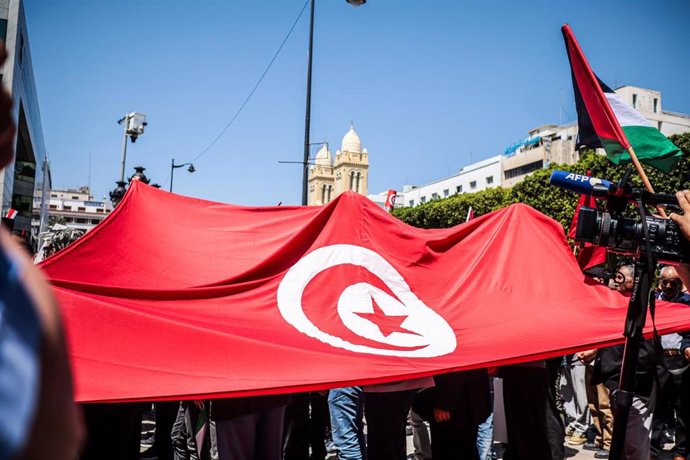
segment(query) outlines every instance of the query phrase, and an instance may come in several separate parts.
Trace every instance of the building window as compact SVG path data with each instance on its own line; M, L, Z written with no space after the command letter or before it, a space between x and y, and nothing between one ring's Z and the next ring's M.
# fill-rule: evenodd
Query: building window
M59 196L56 194L51 193L51 198L56 198Z
M58 209L57 205L51 204L49 206L50 209L56 210Z
M463 186L462 185L458 185L457 187L456 185L456 193L462 193L463 189Z
M632 104L633 108L636 108L637 100L637 94L633 94L632 97Z
M74 200L79 200L79 197L77 196L72 196L71 199Z
M504 171L505 179L509 179L527 174L529 173L543 168L543 159L535 162L527 164L511 169Z
M449 195L449 189L444 189L443 192L444 197L448 197Z
M83 218L76 218L75 221L75 223L80 224L88 224L87 219Z
M97 225L102 220L98 219L92 219L91 222L92 225Z
M432 193L432 200L435 200L439 198L439 197L438 193Z
M65 217L64 220L65 223L71 223L73 222L73 218L69 217Z
M653 101L653 111L654 113L658 113L658 98L654 98Z
M471 181L470 184L470 188L472 189L476 189L476 181Z
M420 203L425 203L427 199L426 196L422 196L420 200L422 202Z
M66 206L62 207L65 209L63 210L70 211L72 210L71 206L64 205Z
M102 208L97 208L96 211L98 213L103 213L104 211L104 209Z
M78 207L78 211L81 212L86 212L86 208L84 207Z
M494 180L493 176L490 176L486 177L486 183L489 184L493 184L493 178Z
M413 207L414 205L414 200L409 200L408 203L409 207Z

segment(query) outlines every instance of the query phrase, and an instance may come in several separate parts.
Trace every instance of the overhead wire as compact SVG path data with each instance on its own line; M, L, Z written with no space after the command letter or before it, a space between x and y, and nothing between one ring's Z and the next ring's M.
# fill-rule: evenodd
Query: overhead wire
M297 17L290 28L287 34L283 40L267 66L248 95L230 120L210 144L191 160L189 162L194 162L209 151L221 138L233 124L252 97L266 76L291 35L304 12L310 0L306 0L306 1Z

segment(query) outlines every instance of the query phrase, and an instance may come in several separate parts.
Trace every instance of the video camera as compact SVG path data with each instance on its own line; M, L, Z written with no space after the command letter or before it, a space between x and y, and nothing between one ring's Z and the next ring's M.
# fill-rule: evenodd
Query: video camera
M606 209L602 212L595 208L582 206L579 211L575 239L579 242L587 242L604 247L613 252L636 257L642 254L650 254L656 261L665 262L685 263L690 262L690 243L680 232L677 225L672 220L649 215L645 212L644 205L665 205L677 208L678 202L675 195L657 194L632 187L630 181L631 169L628 169L621 180L617 183L584 175L555 170L550 177L550 184L573 192L592 196L606 201ZM641 214L639 221L623 216L627 203L636 203Z

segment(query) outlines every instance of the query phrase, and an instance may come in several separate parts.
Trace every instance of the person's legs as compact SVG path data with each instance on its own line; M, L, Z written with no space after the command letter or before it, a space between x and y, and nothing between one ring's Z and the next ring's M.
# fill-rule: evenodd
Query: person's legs
M407 416L416 391L411 389L406 391L378 393L365 393L365 412L367 423L367 458L374 460L406 460L406 443L405 428Z
M427 425L421 417L413 411L411 410L409 414L410 418L410 423L413 430L413 441L415 460L431 460L432 456L431 449L431 444L429 432Z
M84 448L80 457L83 460L138 460L141 432L141 421L142 409L139 403L99 403L82 405L87 433L87 437Z
M309 425L311 452L310 460L324 460L326 456L326 452L325 441L329 426L329 415L328 410L327 395L315 391L310 394L310 421Z
M599 408L598 390L597 385L591 385L592 370L592 366L586 366L586 378L585 376L588 406L588 410L591 416L596 435L594 442L599 448L603 448L603 433L605 424L604 419L604 415Z
M255 413L241 416L226 420L218 420L216 423L217 432L218 452L220 460L249 460L254 459L254 450L256 443L256 428L258 421L259 415Z
M284 460L303 460L309 457L309 393L300 393L292 396L292 400L285 410L284 429L283 438L284 436L283 449Z
M506 457L512 460L551 460L551 450L547 439L546 428L546 411L547 387L548 383L546 369L540 367L518 366L508 366L502 369L504 402L508 437L508 443Z
M185 415L187 402L183 401L179 403L178 413L172 428L171 438L174 460L190 460L190 454L187 443L188 437L187 426L185 422Z
M260 412L257 419L255 444L255 456L244 460L281 460L282 456L282 437L285 406L279 406L268 410Z
M690 429L690 372L686 371L679 376L680 384L680 392L677 405L677 420L675 445L673 449L674 454L686 456L690 455L689 436L688 430Z
M565 457L564 445L565 437L565 428L561 416L561 412L558 407L558 396L557 392L558 386L558 381L561 365L561 358L555 358L546 360L547 382L547 391L545 401L545 419L547 439L550 447L551 455L552 460L563 460Z
M156 428L154 446L156 452L158 456L158 460L173 460L173 450L171 436L172 429L176 419L179 406L179 401L168 401L164 402L157 402L154 404L155 410Z
M601 422L602 447L606 450L610 450L614 419L611 407L610 396L610 390L603 384L596 385L598 408L601 414Z
M674 419L674 396L673 381L670 374L665 368L657 369L657 378L659 383L656 400L656 405L652 422L651 437L651 450L654 455L658 454L663 448L663 434L666 427L672 428L675 424ZM670 366L669 357L665 357L667 366Z
M362 460L365 447L363 438L362 423L362 387L347 387L329 390L328 403L330 413L333 442L338 452L338 456L339 460Z
M656 386L655 386L650 397L643 397L635 395L633 399L633 403L630 409L626 433L624 452L625 452L625 460L649 460L650 452L651 428L656 398Z
M480 460L491 460L491 456L493 441L493 413L491 413L485 422L479 425L477 432L476 445L479 455Z
M585 382L586 366L580 363L565 367L564 370L565 381L568 383L561 389L565 400L565 393L570 391L570 403L571 413L568 414L571 418L568 425L574 434L582 434L589 428L589 416L588 405L587 386ZM569 407L565 403L563 407Z

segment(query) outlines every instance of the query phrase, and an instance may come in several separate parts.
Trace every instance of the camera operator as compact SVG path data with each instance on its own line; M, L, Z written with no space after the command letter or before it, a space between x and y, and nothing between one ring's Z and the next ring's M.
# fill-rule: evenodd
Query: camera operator
M681 232L686 239L690 241L690 190L685 190L675 193L680 207L683 211L683 215L673 213L669 216L678 226ZM690 286L690 265L686 264L677 265L677 272L682 281L685 286Z

